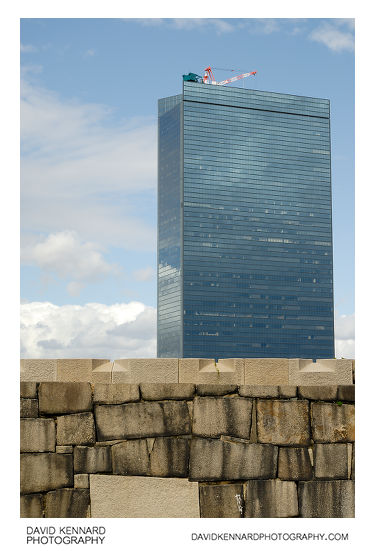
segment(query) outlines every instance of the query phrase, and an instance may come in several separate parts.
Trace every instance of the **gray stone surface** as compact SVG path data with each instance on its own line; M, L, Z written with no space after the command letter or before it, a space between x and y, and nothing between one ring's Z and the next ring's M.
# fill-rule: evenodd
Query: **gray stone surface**
M20 400L20 417L23 418L34 418L38 417L38 400L36 399L22 398Z
M300 516L306 518L353 518L355 513L354 508L354 482L349 480L336 480L328 481L318 480L316 481L300 482L298 489L300 509Z
M337 385L326 385L314 386L298 386L298 393L301 398L312 400L325 400L327 401L332 400L336 400L337 396Z
M21 452L55 452L55 436L56 432L54 419L28 418L30 419L21 419L20 424L20 446Z
M352 456L351 469L351 479L354 480L355 480L355 444L353 444Z
M189 400L194 397L195 389L195 385L190 383L141 383L140 387L142 398L145 400Z
M80 489L64 488L46 493L46 505L45 518L89 518L90 494L88 489Z
M73 453L73 446L69 446L71 445L67 446L56 446L56 453Z
M234 384L197 384L196 391L197 395L202 396L223 396L229 394L235 393L239 387Z
M92 397L91 384L84 382L52 382L48 383L41 383L39 386L39 412L45 414L55 414L74 413L88 411L92 410Z
M150 472L151 476L162 477L188 477L188 472L189 458L190 440L183 438L165 437L167 438L155 438L150 455Z
M112 472L111 446L74 446L74 471L77 473L91 473L89 474L105 472Z
M278 387L279 393L279 397L282 398L293 398L297 396L297 387L292 385L282 385Z
M29 495L21 495L20 502L20 518L43 518L43 494L31 494Z
M191 443L189 470L189 479L201 481L220 480L234 480L258 478L272 478L276 476L277 462L277 447L272 445L252 444L198 438L194 438Z
M351 385L339 385L338 388L338 392L337 399L341 401L350 402L354 402L355 400L355 385L353 384Z
M148 475L150 468L150 461L146 439L138 439L136 440L130 440L112 446L113 473L116 474L131 476L129 475Z
M105 404L118 404L138 401L140 397L139 385L122 383L112 383L108 384L102 383L96 383L94 386L94 403Z
M264 443L268 443L284 445L309 445L310 441L310 431L309 402L305 400L265 400L259 399L257 402L257 427L258 441Z
M326 403L313 403L311 406L312 428L312 435L315 442L328 442L332 443L339 442L354 442L355 429L354 418L355 406L351 404L342 404L342 405Z
M148 402L119 405L99 405L95 407L95 414L98 438L99 441L159 436L166 436L190 434L191 430L191 423L187 403L183 401L167 401L165 402Z
M274 386L258 385L241 385L239 388L239 395L244 397L269 398L278 398L279 394L278 386L272 385Z
M245 517L250 518L286 518L298 516L298 507L297 484L292 481L270 480L249 480L246 484Z
M222 435L228 435L248 439L250 434L251 421L252 401L245 398L233 397L195 397L193 404L193 426L192 431L194 435L209 437L216 437Z
M89 474L86 474L82 473L80 474L75 474L74 477L74 487L77 488L84 489L89 488Z
M79 413L75 414L61 416L57 418L57 445L78 445L95 444L95 433L94 418L92 413Z
M313 478L312 466L309 453L307 448L279 447L278 466L278 477L282 480L309 480Z
M59 488L73 486L73 458L71 454L36 453L26 454L21 454L20 464L21 470L21 474L20 478L21 484L21 493L25 494L42 492Z
M348 447L346 443L324 444L317 443L314 448L314 463L315 477L318 479L348 479Z
M243 513L244 505L243 488L242 484L209 484L200 484L199 487L200 513L201 518L243 518Z
M23 398L36 398L37 396L37 383L35 382L21 382L20 385L20 397Z

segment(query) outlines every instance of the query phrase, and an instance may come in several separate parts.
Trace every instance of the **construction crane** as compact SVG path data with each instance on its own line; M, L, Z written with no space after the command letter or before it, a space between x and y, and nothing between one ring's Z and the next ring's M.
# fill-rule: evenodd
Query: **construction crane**
M240 80L249 76L254 76L258 72L256 71L246 73L218 82L216 82L216 81L213 74L212 69L209 65L205 70L205 72L203 78L203 83L208 84L219 85L223 85Z

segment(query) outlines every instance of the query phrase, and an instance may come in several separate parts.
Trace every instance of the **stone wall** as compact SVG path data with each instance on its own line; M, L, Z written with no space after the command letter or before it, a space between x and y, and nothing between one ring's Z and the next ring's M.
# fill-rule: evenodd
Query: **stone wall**
M214 383L218 374L203 369L193 372L197 382L120 383L84 382L21 382L21 517L90 517L97 518L120 517L354 517L354 384L316 386L283 384L259 385L242 384L244 371L221 371L239 378L232 382ZM211 383L199 383L199 373L209 373L213 378ZM288 378L291 372L288 362Z

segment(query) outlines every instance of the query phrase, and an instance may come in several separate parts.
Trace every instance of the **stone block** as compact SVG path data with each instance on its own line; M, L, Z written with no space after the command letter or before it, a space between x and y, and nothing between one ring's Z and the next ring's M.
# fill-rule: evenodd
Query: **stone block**
M213 384L214 385L229 384L238 385L244 383L244 361L242 358L228 359L219 359L217 363L212 359L186 358L179 360L179 383Z
M289 359L289 384L294 384L299 386L316 385L314 386L335 385L343 385L352 384L352 360L339 359L320 359L315 361L307 359Z
M90 494L88 489L82 489L64 488L46 493L46 503L45 518L88 518L90 509Z
M196 388L196 392L198 396L222 396L230 394L236 393L238 389L238 385L226 384L198 384Z
M348 445L343 443L327 444L321 444L317 443L314 448L314 461L315 479L348 479L350 475L348 461Z
M278 387L279 391L279 397L284 399L289 398L293 398L297 396L297 387L293 385L282 385Z
M353 443L352 457L351 466L351 479L354 480L355 480L355 444Z
M298 502L297 487L296 483L292 481L270 480L249 480L246 484L245 518L284 518L297 517L299 513L298 508Z
M170 358L149 358L147 359L127 359L115 360L113 365L112 378L112 383L178 383L178 359Z
M158 436L168 436L190 434L191 430L191 425L188 407L186 402L182 401L167 401L165 402L144 402L119 405L99 405L95 406L95 414L98 438L99 441L107 441L120 439L139 438Z
M43 503L43 494L31 494L29 495L21 495L20 502L20 518L43 518L43 512L44 508Z
M300 482L298 486L299 501L300 507L300 516L304 518L352 518L355 516L354 505L354 482L350 480L336 480L328 481L319 480L315 481Z
M207 485L199 484L200 514L201 518L239 518L243 517L244 502L243 489L242 484L213 484Z
M57 381L70 382L91 382L93 378L92 374L94 370L98 370L102 365L108 365L109 361L108 359L57 359Z
M150 455L150 472L151 476L160 477L166 477L170 478L175 477L188 477L189 456L190 442L187 438L179 438L167 437L165 438L155 438Z
M199 508L198 485L182 478L137 477L108 475L90 475L91 518L199 518Z
M21 493L25 494L43 492L63 487L73 486L73 458L71 454L37 453L25 454L21 454L20 464L21 470L21 474L20 478L21 484Z
M355 428L354 419L355 405L349 404L314 403L311 406L312 428L312 437L315 442L328 442L332 443L339 442L353 442L355 438Z
M272 445L254 444L197 438L194 438L191 442L189 473L189 479L201 481L226 480L240 480L256 478L266 479L275 477L277 466L277 447Z
M228 435L240 438L248 439L250 434L251 421L252 401L245 398L235 397L195 397L193 404L193 424L192 431L194 435L209 437L217 437L221 435Z
M101 364L101 360L94 360L93 362L91 378L91 382L96 383L101 383L112 384L112 378L113 362L109 361L105 361Z
M244 385L288 385L289 381L289 360L284 358L253 358L244 360Z
M145 439L138 439L134 440L129 440L112 446L113 473L123 475L148 475L150 468L150 462L147 443Z
M55 452L56 436L55 423L53 419L28 418L30 419L21 419L20 424L20 448L21 452Z
M111 446L96 446L92 447L82 446L75 446L74 451L74 471L77 473L90 473L90 474L106 472L112 472Z
M139 385L133 384L125 384L119 383L103 384L99 383L94 385L94 403L105 404L118 404L139 401L140 397Z
M162 383L158 384L152 383L141 383L140 387L142 398L145 400L189 400L193 399L195 391L195 385L188 383Z
M337 399L340 401L350 402L354 402L355 400L355 386L354 384L352 385L339 385L338 388L338 392Z
M92 410L92 395L90 383L54 382L52 383L41 383L39 386L39 410L41 414L58 414L83 412Z
M309 453L307 447L300 448L286 447L282 447L279 449L278 464L278 478L282 480L310 480L313 476L312 466Z
M92 413L79 413L75 414L61 416L57 418L57 445L76 445L95 444L95 433L94 418Z
M239 395L244 397L263 398L278 398L279 395L278 386L251 385L241 385L239 388Z
M330 401L336 400L337 396L337 385L328 385L322 386L324 385L316 386L311 385L307 386L298 386L298 393L301 398L312 400L324 401Z
M74 477L74 488L86 489L89 488L89 475L87 474L81 473L83 474L75 474Z
M20 385L20 397L23 398L37 398L37 383L35 382L21 382Z
M20 364L20 381L25 382L56 381L57 373L57 359L21 359Z
M73 453L73 446L56 446L56 453Z
M309 402L305 400L265 400L259 399L257 402L257 429L258 441L264 443L269 443L281 445L299 445L306 446L310 444L310 430L309 407Z
M38 400L36 399L22 398L20 400L20 417L23 418L34 418L38 417Z

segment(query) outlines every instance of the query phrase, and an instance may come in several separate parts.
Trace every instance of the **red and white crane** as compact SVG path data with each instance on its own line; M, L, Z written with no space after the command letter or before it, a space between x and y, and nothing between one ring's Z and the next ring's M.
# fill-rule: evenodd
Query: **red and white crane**
M246 73L218 82L216 82L212 70L210 66L205 69L205 72L203 78L203 83L208 84L219 85L223 85L240 80L249 76L254 76L258 72L256 71Z

